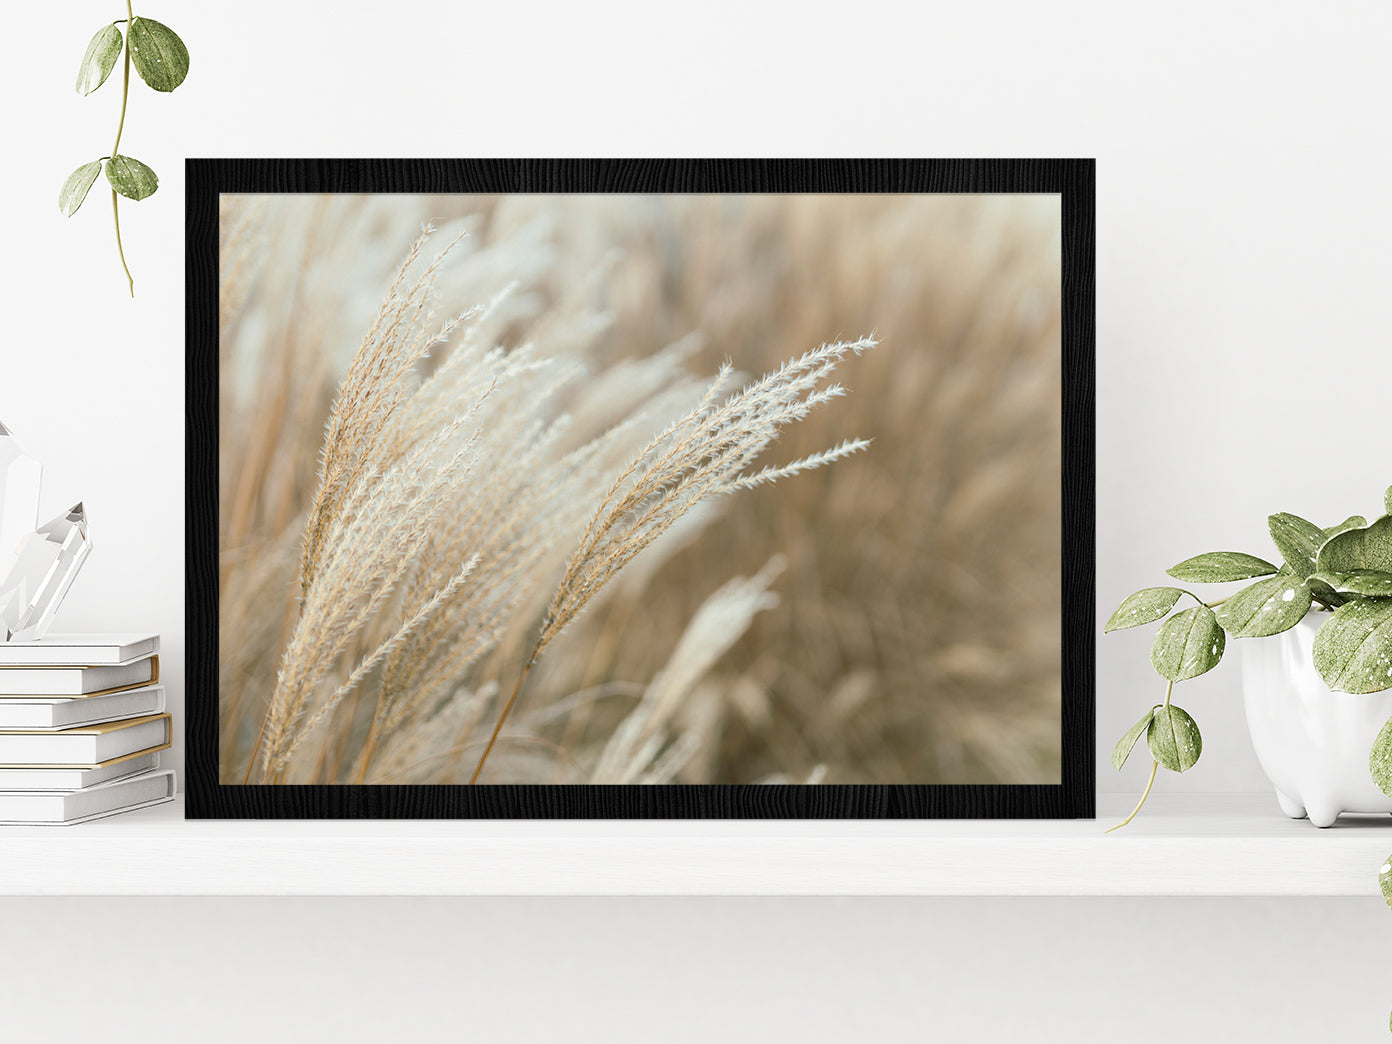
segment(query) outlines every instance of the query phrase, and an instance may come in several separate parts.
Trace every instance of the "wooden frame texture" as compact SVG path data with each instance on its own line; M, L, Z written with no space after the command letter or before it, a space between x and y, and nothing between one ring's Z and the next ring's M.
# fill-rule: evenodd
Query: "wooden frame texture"
M1089 159L697 160L193 159L186 161L187 600L186 805L189 818L766 818L819 819L984 818L1089 818L1095 815L1094 736L1094 161ZM1062 205L1063 510L1061 783L1054 785L593 786L563 785L231 786L218 783L218 197L222 193L282 193L638 192L651 193L734 192L1059 193Z

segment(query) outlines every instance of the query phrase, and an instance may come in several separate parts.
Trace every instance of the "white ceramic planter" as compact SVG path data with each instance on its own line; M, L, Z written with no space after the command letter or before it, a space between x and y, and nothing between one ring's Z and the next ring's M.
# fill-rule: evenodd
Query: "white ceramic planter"
M1245 709L1253 744L1263 770L1275 788L1281 808L1292 818L1308 817L1316 827L1330 827L1341 812L1392 812L1392 799L1373 784L1368 767L1369 751L1377 735L1392 713L1392 690L1362 696L1332 691L1313 666L1312 645L1320 624L1329 617L1326 612L1311 612L1297 626L1273 637L1240 639Z

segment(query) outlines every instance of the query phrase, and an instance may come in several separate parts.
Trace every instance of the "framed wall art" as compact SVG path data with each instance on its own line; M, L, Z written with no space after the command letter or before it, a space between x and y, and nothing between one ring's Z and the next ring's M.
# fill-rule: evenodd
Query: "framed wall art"
M771 818L1084 817L1093 815L1093 396L1094 168L1092 160L189 160L187 171L187 810L190 817Z

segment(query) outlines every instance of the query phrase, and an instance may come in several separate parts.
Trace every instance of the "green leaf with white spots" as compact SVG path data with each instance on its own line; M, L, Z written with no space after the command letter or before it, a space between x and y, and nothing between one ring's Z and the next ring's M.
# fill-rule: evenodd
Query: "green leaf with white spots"
M1336 526L1328 528L1324 531L1326 540L1343 532L1356 528L1363 528L1369 525L1365 517L1358 515L1348 517L1344 522Z
M89 43L80 66L75 89L81 95L86 96L102 85L110 75L122 51L123 37L120 30L114 25L107 25L98 31Z
M135 200L141 200L153 194L158 189L158 179L153 170L143 163L133 158L117 154L106 162L106 176L115 191L128 198Z
M1287 630L1304 618L1311 605L1311 593L1304 581L1288 574L1260 580L1236 593L1217 609L1215 615L1220 624L1228 634L1235 638L1266 637Z
M1156 710L1152 708L1147 714L1128 730L1115 746L1111 756L1111 762L1116 770L1121 770L1139 738L1149 728Z
M1179 580L1189 582L1220 583L1276 574L1278 570L1276 566L1257 557L1238 552L1214 552L1199 555L1186 560L1167 570L1168 575Z
M1375 570L1392 573L1392 516L1385 516L1365 527L1351 528L1329 539L1320 549L1317 562L1319 572L1349 572L1357 570Z
M1220 662L1225 646L1225 634L1211 609L1201 606L1179 612L1166 620L1157 633L1152 644L1151 654L1152 664L1160 675L1171 681L1181 681L1196 677L1210 670Z
M150 18L136 17L130 27L130 44L131 60L143 80L156 91L172 92L183 82L189 70L189 53L183 42L173 30Z
M1377 570L1355 570L1347 572L1312 574L1310 580L1318 580L1328 589L1342 595L1354 595L1364 597L1383 598L1392 597L1392 572Z
M1151 623L1167 615L1184 592L1176 588L1156 587L1141 590L1127 597L1110 618L1104 628L1104 633Z
M1380 868L1379 873L1379 883L1385 902L1392 908L1392 855L1389 855Z
M1392 599L1353 600L1340 607L1320 628L1313 643L1313 663L1329 686L1337 691L1359 694L1377 692L1392 688Z
M1291 572L1302 578L1314 571L1317 553L1325 538L1323 529L1304 519L1290 513L1279 513L1269 516L1268 523L1271 537Z
M1389 486L1385 493L1385 510L1388 515L1392 515L1392 486Z
M1147 730L1147 744L1155 761L1164 767L1176 772L1182 772L1192 767L1199 759L1202 749L1202 742L1198 727L1193 718L1176 705L1160 706L1155 712Z
M1323 578L1323 574L1314 573L1304 581L1312 594L1312 598L1331 608L1336 608L1350 600L1349 596L1340 594L1327 582Z
M81 205L102 168L102 160L96 160L78 168L69 175L60 190L58 205L64 216L72 216Z
M1369 761L1370 772L1374 781L1384 793L1392 797L1392 718L1381 729L1372 746ZM1384 883L1384 895L1387 896L1387 886L1388 868L1384 864L1380 876Z

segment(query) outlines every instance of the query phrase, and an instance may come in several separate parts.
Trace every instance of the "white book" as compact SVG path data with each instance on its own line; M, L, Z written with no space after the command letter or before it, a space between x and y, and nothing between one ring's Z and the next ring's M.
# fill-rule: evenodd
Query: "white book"
M168 713L52 732L0 731L0 765L28 766L49 765L55 766L92 767L111 759L138 752L146 752L169 745L172 738L170 717Z
M0 667L17 666L84 666L126 664L148 657L159 651L159 635L147 633L121 633L117 634L49 634L35 642L0 642Z
M0 696L51 696L74 697L108 692L115 689L152 684L158 681L158 656L150 656L132 663L78 667L45 666L31 667L0 667Z
M53 731L161 713L165 708L165 691L162 685L153 685L79 698L50 698L16 697L0 699L0 729Z
M0 825L34 824L43 825L69 825L169 801L175 797L176 785L174 770L169 769L147 772L80 790L54 792L36 791L0 791Z
M159 752L147 752L111 760L93 767L56 767L52 766L12 767L0 766L0 791L23 790L64 791L82 789L149 771L159 767L160 756Z

